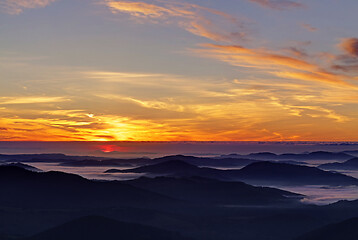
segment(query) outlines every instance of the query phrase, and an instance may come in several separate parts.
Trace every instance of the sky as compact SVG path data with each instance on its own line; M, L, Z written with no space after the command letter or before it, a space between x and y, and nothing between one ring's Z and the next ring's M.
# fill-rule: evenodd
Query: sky
M333 0L315 1L301 0L145 0L141 1L87 0L0 0L0 140L5 141L358 141L358 14L358 2L354 0Z

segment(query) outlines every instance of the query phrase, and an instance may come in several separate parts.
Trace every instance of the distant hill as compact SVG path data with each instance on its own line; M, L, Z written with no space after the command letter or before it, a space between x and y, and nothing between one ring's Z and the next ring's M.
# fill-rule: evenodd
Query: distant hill
M107 159L102 157L84 156L69 156L64 154L58 153L54 154L15 154L11 155L5 154L0 154L0 162L65 162L71 160L100 160Z
M87 159L83 160L73 160L65 161L60 163L61 166L76 167L98 167L103 166L124 167L133 167L139 164L143 164L149 161L147 160L149 159L133 159L129 160L123 159L114 159L96 160Z
M253 153L246 155L235 154L223 155L220 157L224 158L228 157L235 158L247 158L259 160L294 160L298 161L315 160L331 160L344 161L352 158L353 156L345 152L335 152L315 151L317 152L303 153L298 154L288 153L278 155L270 152Z
M256 187L240 182L226 182L199 177L181 178L170 178L166 177L148 178L143 177L138 179L127 181L126 183L136 187L141 188L178 199L179 199L191 202L196 202L204 204L208 203L212 204L231 205L266 205L273 204L282 205L296 203L298 200L303 198L303 196L298 194L273 188L263 187Z
M358 179L342 174L328 171L324 171L315 167L303 166L295 165L284 163L258 162L247 166L240 170L239 179L250 182L256 182L260 183L264 182L276 184L299 185L358 185Z
M25 164L18 162L14 162L16 163L6 163L0 164L0 166L10 166L17 167L32 171L37 172L41 172L42 170L38 168L31 166L27 164Z
M204 167L199 167L188 163L184 161L174 160L168 161L159 163L140 167L131 169L120 170L116 169L110 169L104 172L107 173L145 173L151 176L160 176L183 177L187 177L198 176L206 178L211 178L221 180L229 180L232 178L226 174L227 172L223 170L216 169Z
M136 173L146 173L153 176L167 176L184 177L197 176L229 181L243 181L252 184L267 185L271 184L290 185L358 185L358 179L338 173L326 171L313 167L294 165L285 163L259 162L253 163L239 170L222 170L195 166L182 161L169 161L167 162L145 166L132 169L122 170L111 169L106 171L106 173L114 173L118 172L123 173L127 173L131 172Z
M151 159L147 158L121 159L114 159L92 160L74 160L62 162L61 165L64 166L80 167L87 166L106 166L131 167L145 165L155 164L170 161L182 161L194 165L199 166L222 167L242 167L252 163L257 162L257 160L236 158L207 158L190 156L178 155L172 155L163 157Z
M149 173L160 174L177 173L190 174L191 172L195 173L200 168L196 166L180 160L171 160L151 165L143 166L137 168L126 170L117 170L115 169L111 170L107 170L106 173L122 172Z
M358 238L358 218L352 218L342 222L328 225L308 233L303 235L303 236L297 238L296 240L357 240Z
M224 167L241 167L246 165L258 161L253 159L241 158L217 158L201 157L178 155L174 155L150 159L151 158L133 158L129 159L113 158L104 157L84 156L71 156L63 154L16 154L12 155L0 154L0 162L49 162L58 163L63 166L81 167L90 166L115 166L128 167L141 165L152 164L163 162L171 160L180 160L194 165L201 166Z
M242 167L252 163L257 162L257 160L246 158L237 158L225 157L219 158L197 157L192 156L176 155L170 155L172 156L167 156L153 159L152 162L157 163L165 162L170 161L183 161L190 164L198 166L223 167Z
M274 153L269 152L253 153L246 155L235 154L223 155L219 157L202 157L178 155L166 156L152 159L143 157L139 158L127 159L89 156L71 156L63 154L16 154L12 155L0 154L0 162L43 162L58 163L63 166L79 167L94 166L132 167L153 164L175 160L183 161L196 166L220 167L233 168L238 168L260 161L270 161L287 162L293 164L302 165L306 164L305 161L312 160L328 160L345 161L354 157L354 150L351 155L346 152L330 152L318 151L316 152L296 154L287 153L278 155Z
M332 163L330 163L319 165L319 168L326 169L343 170L358 170L358 158L353 158L349 160L342 163L338 162Z
M22 240L102 240L116 240L120 239L131 240L189 240L185 238L176 233L175 233L157 228L151 227L133 223L126 223L103 217L95 216L86 216L88 217L83 217L64 224L27 238L21 239Z
M154 207L162 205L166 205L179 202L168 197L155 193L134 187L124 183L116 181L101 182L88 180L77 175L58 172L41 172L39 173L26 170L22 168L11 166L0 166L0 187L1 191L0 206L5 207L17 207L24 208L28 207L35 208L96 208L105 206L107 207L130 206L143 206Z

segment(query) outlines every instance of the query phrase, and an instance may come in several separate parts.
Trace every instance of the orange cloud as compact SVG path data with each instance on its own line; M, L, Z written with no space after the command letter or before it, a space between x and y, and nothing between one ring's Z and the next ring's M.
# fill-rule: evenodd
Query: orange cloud
M310 81L314 81L327 82L333 84L337 84L349 86L354 86L345 81L350 78L347 76L323 70L319 65L309 62L300 58L296 58L273 52L263 49L250 49L240 46L210 44L203 44L201 49L194 49L193 51L207 57L211 57L228 63L235 66L250 68L254 68L279 77ZM293 70L295 71L288 71Z
M96 78L86 78L89 84L84 85L79 78L78 83L82 86L80 91L87 93L78 98L71 96L71 102L66 101L67 98L53 100L53 104L42 104L52 99L15 99L7 98L6 108L0 108L1 140L104 141L136 140L140 141L219 140L318 140L327 130L341 127L342 131L331 133L330 137L340 137L345 140L351 136L347 129L358 129L354 124L354 113L347 112L336 104L347 103L358 104L357 93L354 89L336 88L326 85L318 87L306 82L290 81L277 79L274 84L264 79L241 80L216 82L210 81L206 78L190 79L157 74L101 72L91 71ZM102 93L97 84L90 84L95 82L112 87ZM118 82L108 81L110 77L119 78L129 78ZM24 106L17 106L28 100L35 103ZM113 88L113 83L119 83L121 89ZM148 89L149 84L155 93L153 97ZM135 90L129 92L126 87L128 85ZM145 88L148 93L137 90ZM159 81L154 76L162 76ZM162 90L165 84L168 91ZM88 109L79 108L88 105ZM71 81L72 87L76 81ZM142 81L135 81L136 77Z
M358 38L344 38L339 45L341 48L343 50L348 54L354 57L358 57Z
M170 9L151 4L146 3L142 2L125 2L113 1L109 1L107 2L108 8L109 6L113 13L122 12L127 13L134 16L139 17L160 18L166 16L180 16L188 14L188 12L184 13L178 9Z
M15 104L31 104L42 103L59 102L68 101L70 100L62 97L43 97L33 96L31 97L0 97L0 105Z
M144 18L154 20L166 20L163 22L170 24L175 23L180 27L198 36L204 37L216 41L225 41L227 42L238 41L244 38L246 34L243 25L234 17L226 13L217 10L204 7L198 5L181 2L165 1L157 0L150 4L145 2L135 1L117 1L107 0L105 3L114 14L121 13L125 13L138 18ZM217 25L216 22L220 22L224 24Z
M23 9L36 8L40 8L45 7L53 2L57 1L55 0L5 0L0 2L0 6L3 10L9 14L19 14L23 12L25 10Z

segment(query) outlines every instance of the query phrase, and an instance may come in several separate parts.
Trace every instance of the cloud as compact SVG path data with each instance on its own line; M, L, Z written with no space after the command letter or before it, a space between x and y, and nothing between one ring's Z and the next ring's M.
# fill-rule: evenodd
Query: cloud
M305 29L311 32L316 32L318 29L317 28L312 26L312 25L305 23L301 23L300 26Z
M149 3L138 1L116 1L108 0L104 2L110 9L113 14L123 13L128 14L138 19L146 19L156 23L175 24L193 34L216 41L232 42L243 40L246 36L246 30L242 22L240 22L234 17L226 13L213 9L204 7L194 4L183 2L167 1L155 0L151 3Z
M342 50L346 53L354 57L358 57L358 38L344 38L339 45Z
M32 96L30 97L0 97L0 105L15 104L31 104L44 103L59 102L68 101L70 100L63 97L42 97Z
M259 71L284 78L295 79L307 81L313 81L326 82L332 84L336 84L348 86L354 86L345 81L350 77L340 74L339 74L325 70L317 64L309 62L303 59L304 56L293 57L271 51L264 49L251 49L236 45L202 44L200 49L191 50L205 57L209 57L223 61L235 66L255 69Z
M25 9L37 8L41 8L45 7L53 2L57 1L55 0L4 0L0 2L0 8L2 8L6 13L14 15L22 13L24 10Z
M330 135L342 139L348 136L346 129L357 130L356 126L349 128L355 113L348 112L338 104L348 103L355 106L358 104L357 91L353 89L338 88L328 85L314 85L315 83L276 78L274 84L266 78L260 79L256 77L244 79L212 81L206 77L196 78L150 73L109 72L92 70L87 73L83 72L84 76L54 86L62 91L64 98L54 99L29 97L21 98L5 98L1 101L9 103L6 108L0 109L0 126L8 130L1 132L2 139L15 140L41 140L74 141L79 140L98 141L135 140L139 141L158 140L166 141L193 140L264 140L316 140L328 130L340 127L340 131ZM65 92L69 87L76 88L77 92ZM55 104L42 104L50 101L60 101ZM36 87L39 82L34 80L32 87ZM26 102L38 104L18 105ZM85 78L87 84L83 84Z
M263 7L272 9L277 10L282 10L296 8L302 8L305 6L304 4L293 1L285 0L248 0L251 2L258 4Z

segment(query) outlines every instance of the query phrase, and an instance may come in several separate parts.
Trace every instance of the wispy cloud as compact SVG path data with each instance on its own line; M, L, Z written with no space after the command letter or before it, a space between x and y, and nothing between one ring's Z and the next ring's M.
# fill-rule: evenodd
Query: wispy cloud
M1 1L0 2L0 7L1 9L9 14L13 14L14 15L22 13L25 9L37 8L41 8L45 7L53 2L57 1L55 0L3 0Z
M1 134L3 139L20 140L89 140L94 141L129 140L211 140L315 140L315 136L338 124L350 124L351 115L341 110L337 104L347 103L358 104L357 91L353 89L348 91L326 85L317 87L307 83L294 80L289 82L277 79L274 85L265 79L238 79L233 81L211 82L205 78L191 79L184 77L149 73L129 73L97 71L90 71L84 74L87 84L83 86L83 79L79 78L77 82L69 84L85 94L76 97L77 91L65 98L2 98L5 108L0 108L0 124L4 129ZM310 127L313 122L321 122L312 133ZM26 102L38 104L29 104L19 109L18 105ZM283 128L282 121L291 122ZM156 84L154 76L161 76ZM150 84L152 91L147 91ZM41 104L52 102L54 104ZM101 89L97 88L100 83Z
M31 96L29 97L0 97L0 105L15 104L31 104L44 103L59 102L68 101L70 100L63 97L53 97Z
M358 38L346 38L342 40L339 46L348 54L354 57L358 57Z
M277 10L282 10L296 8L301 8L305 7L305 5L301 3L295 1L283 0L248 0L251 2L258 4L263 7L272 9Z
M243 23L236 18L226 13L217 10L204 7L197 5L184 2L166 1L156 0L151 3L148 3L140 1L116 1L108 0L104 2L114 14L125 13L137 18L143 18L155 21L160 20L160 23L175 24L184 29L196 35L216 41L222 41L229 42L242 40L246 35L246 30ZM217 22L223 23L218 25Z
M315 32L319 29L309 24L305 23L301 23L300 25L302 28L307 30L311 32Z
M320 65L309 62L300 57L293 57L263 49L251 49L240 46L234 45L203 44L201 49L193 49L193 51L206 57L214 58L228 63L235 66L256 69L267 73L273 75L286 78L309 81L317 81L349 86L354 86L345 80L349 80L349 77L344 75L331 72L323 69Z

